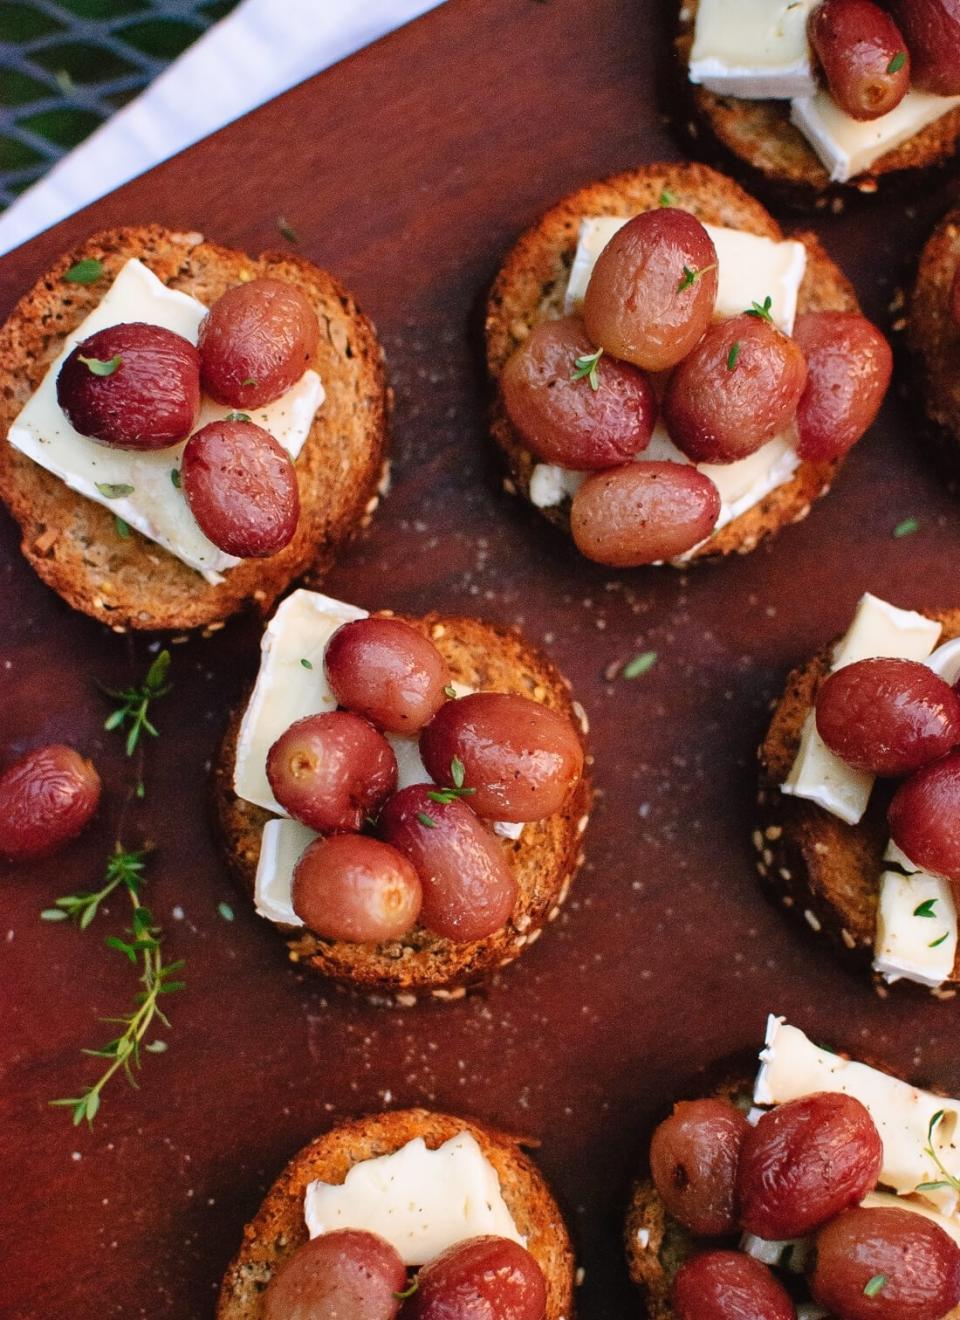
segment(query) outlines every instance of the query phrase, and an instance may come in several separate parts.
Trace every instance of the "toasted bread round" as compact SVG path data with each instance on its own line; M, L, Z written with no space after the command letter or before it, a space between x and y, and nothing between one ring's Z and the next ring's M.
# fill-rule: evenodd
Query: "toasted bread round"
M507 927L481 940L458 944L417 927L404 939L376 945L325 940L306 930L283 927L292 960L333 979L368 992L391 995L401 1003L411 1003L424 990L441 999L461 998L467 987L515 959L539 938L544 924L556 918L581 860L581 839L587 825L591 793L586 775L560 813L525 825L520 840L501 840L519 887L518 904ZM431 614L405 620L431 639L447 661L454 680L477 689L514 693L532 698L568 717L576 728L585 732L586 720L581 706L572 700L568 684L551 662L513 631L470 618ZM228 861L243 887L253 892L263 826L270 813L237 797L232 788L236 743L243 711L233 713L214 773L214 794L220 832Z
M486 322L487 359L490 375L496 382L507 359L539 322L560 316L582 217L611 215L628 217L659 205L664 189L674 196L676 205L693 213L703 222L739 229L776 240L785 236L766 209L730 179L703 165L670 163L649 165L582 188L561 201L521 237L504 262L489 297ZM806 516L813 502L828 491L842 460L802 463L792 478L698 546L683 565L754 550L762 540ZM860 311L853 288L811 232L790 235L805 244L809 258L797 305L800 311L840 310ZM510 473L508 487L529 499L530 478L537 462L510 423L498 392L492 408L491 435L505 453ZM552 522L569 533L570 499L540 511Z
M795 760L807 714L813 706L819 686L831 671L832 644L790 673L784 694L776 705L766 737L760 748L759 824L754 836L759 874L771 894L840 952L848 962L866 969L872 961L883 854L889 841L885 795L880 780L861 823L852 827L814 803L779 791ZM925 610L921 612L943 624L942 642L960 636L960 609L947 611ZM947 986L931 992L938 998L955 996L952 984L960 982L960 957Z
M22 553L41 578L72 606L117 629L180 630L217 624L251 603L266 611L288 584L312 567L319 574L330 568L336 548L374 511L385 456L387 397L382 353L373 327L352 298L330 275L295 254L268 251L257 258L204 241L202 237L151 225L100 232L63 257L21 299L0 331L0 371L5 387L0 396L0 431L4 435L61 349L64 337L93 309L128 258L139 258L169 287L181 290L209 305L233 284L267 275L299 286L317 311L321 332L314 364L327 394L296 465L302 513L295 537L281 552L267 559L243 561L216 586L136 530L121 540L110 510L79 495L8 444L0 445L0 495L22 527ZM63 274L76 262L91 257L103 262L104 276L89 286L63 282Z
M523 1141L478 1123L418 1108L383 1113L344 1123L306 1146L292 1160L268 1192L255 1218L245 1227L243 1244L228 1268L221 1286L216 1314L217 1320L260 1320L263 1314L263 1293L275 1269L308 1239L303 1213L304 1189L315 1179L340 1185L354 1164L396 1151L418 1136L433 1150L465 1130L473 1136L498 1175L503 1198L528 1248L543 1270L547 1285L546 1320L573 1320L574 1261L572 1247L560 1210L540 1172L522 1150Z
M960 208L950 211L937 227L922 252L907 318L907 342L917 364L922 401L927 415L937 428L955 468L960 446L960 325L954 318L951 307L953 282L960 264Z
M790 102L781 100L750 100L721 96L686 82L695 113L723 148L768 179L820 193L852 187L862 192L876 192L880 176L945 164L954 156L960 132L960 108L953 109L900 146L882 155L867 171L842 184L832 182L826 169L805 137L790 121ZM683 0L676 51L686 81L698 0Z

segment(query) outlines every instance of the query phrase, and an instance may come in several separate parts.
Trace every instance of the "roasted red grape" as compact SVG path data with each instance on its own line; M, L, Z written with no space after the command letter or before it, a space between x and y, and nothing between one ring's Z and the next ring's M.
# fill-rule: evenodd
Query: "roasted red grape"
M296 531L301 510L296 472L289 456L272 435L251 422L226 420L210 423L192 435L182 454L181 475L183 490L194 517L207 538L226 553L245 559L272 556L290 543Z
M890 112L900 104L910 87L910 57L903 36L887 12L871 0L823 0L810 14L809 26L810 41L819 59L833 99L845 113L857 120L872 120Z
M323 938L361 943L399 939L411 931L419 916L422 894L420 881L411 863L395 849L378 840L360 834L338 834L319 838L309 845L295 867L292 896L294 910L307 927Z
M583 748L570 720L538 702L512 694L481 692L447 702L421 733L420 750L428 773L441 787L467 788L466 800L477 814L488 819L521 822L541 819L561 809L583 772Z
M541 460L575 470L602 469L625 462L646 449L657 418L657 400L650 380L635 367L607 355L595 360L596 346L592 344L579 317L538 324L505 365L500 379L504 403L511 421L530 450Z
M902 776L945 755L960 742L960 701L949 685L924 664L904 659L874 658L847 665L827 677L816 697L816 723L819 734L833 753L853 768L882 776Z
M881 1139L867 1109L855 1098L836 1092L819 1092L784 1104L764 1114L745 1136L741 1152L737 1183L741 1225L748 1231L769 1241L804 1237L862 1198L876 1186L884 1154Z
M954 751L943 759L917 771L898 788L888 810L888 821L894 841L917 867L960 883L960 752Z
M816 1265L810 1282L815 1299L846 1320L939 1320L960 1303L960 1249L938 1225L920 1215L894 1206L850 1209L823 1228L816 1239Z
M672 1290L673 1312L677 1320L795 1320L796 1313L792 1299L767 1267L755 1259L738 1251L712 1251L692 1256L682 1265L675 1278Z
M419 1271L417 1290L403 1308L403 1320L544 1320L547 1297L544 1275L535 1258L519 1244L494 1236L483 1236L466 1240L450 1248Z
M588 477L574 497L571 512L571 531L577 547L588 559L615 567L630 567L672 559L692 549L711 534L719 516L721 503L716 484L694 467L685 463L640 461Z
M100 799L101 781L92 763L69 746L56 744L31 750L0 774L0 855L15 860L29 860L50 854L78 835L87 825L95 813Z
M615 234L596 261L584 299L583 314L589 338L614 356L650 371L669 369L687 355L704 332L713 314L718 290L717 253L707 231L695 217L686 211L668 207L636 215Z
M402 1304L397 1295L406 1289L407 1270L395 1248L381 1237L361 1230L345 1229L319 1236L302 1245L284 1261L272 1277L263 1297L263 1320L393 1320Z
M378 824L383 838L407 857L419 875L424 894L419 923L437 935L459 942L479 940L503 928L516 905L517 885L506 857L504 846L459 798L439 802L434 799L448 796L428 785L414 785L396 794L385 806Z
M655 1131L651 1143L650 1162L653 1181L669 1213L695 1235L709 1236L731 1233L736 1229L735 1190L740 1149L748 1127L744 1114L731 1103L714 1098L676 1104L671 1115Z
M381 733L357 715L339 711L308 716L294 723L269 749L266 768L267 777L277 801L292 817L320 832L361 830L365 817L375 814L396 788L397 766L395 754Z
M305 293L299 287L276 279L260 278L230 288L213 305L199 328L199 345L202 382L205 390L219 403L241 409L257 408L285 394L313 363L319 337L318 317Z
M56 383L58 403L75 430L114 448L143 451L167 448L185 439L196 421L200 399L199 356L191 342L163 327L133 321L100 330L77 345L62 364Z
M919 90L945 96L960 95L960 0L890 0L889 7L904 36L912 58L912 84Z
M409 624L395 618L373 617L347 623L335 632L326 649L324 663L327 678L339 704L363 716L381 728L400 734L415 734L433 716L445 700L445 687L451 682L447 664L431 641Z
M673 442L695 462L730 463L748 456L783 430L793 421L808 378L802 349L763 316L746 313L711 326L690 354L681 362L671 376L663 402L664 417Z
M812 312L798 315L793 336L805 356L808 369L807 383L797 410L798 453L803 460L824 461L842 456L855 444L872 424L881 406L891 379L893 361L891 348L884 336L865 317L849 312Z

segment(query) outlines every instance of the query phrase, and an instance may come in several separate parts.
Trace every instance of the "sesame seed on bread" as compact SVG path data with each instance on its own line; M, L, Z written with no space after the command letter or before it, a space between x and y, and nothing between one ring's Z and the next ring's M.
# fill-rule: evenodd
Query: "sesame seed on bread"
M814 704L819 686L830 673L833 647L829 645L792 671L774 711L768 731L760 748L759 822L754 837L760 879L774 898L804 921L813 932L829 941L850 964L866 970L872 962L883 855L890 839L885 810L890 795L879 780L862 821L851 826L813 802L780 792L796 757L806 717ZM920 612L943 623L942 642L960 637L960 610ZM947 987L960 982L960 955L946 987L932 992L938 997L952 997L955 992Z
M462 944L431 934L418 926L404 939L376 945L325 940L306 930L278 927L287 937L291 960L338 981L369 993L390 995L402 1004L413 1002L420 991L441 999L462 998L467 988L513 960L540 937L545 924L557 918L581 859L581 842L588 820L590 789L586 775L560 813L525 825L519 840L500 839L519 886L518 904L507 927L483 939ZM582 736L586 723L582 709L571 697L569 685L549 659L523 639L517 632L475 619L432 614L404 620L430 638L447 661L453 680L477 689L519 694L540 702L567 717ZM214 771L213 788L219 831L227 860L243 889L253 893L263 827L270 813L237 797L232 788L237 740L243 710L234 711Z
M677 207L690 211L704 223L738 229L780 241L786 235L763 206L731 180L702 164L652 164L583 187L558 203L520 238L503 263L489 297L486 322L487 362L494 383L508 358L539 322L562 316L565 293L582 218L608 215L628 217L659 206L664 190L671 194ZM828 491L842 461L803 462L792 477L696 548L685 564L753 550L763 539L804 518L815 501ZM798 299L798 311L860 311L854 289L811 232L788 235L804 243L809 261ZM510 474L508 487L529 499L530 479L537 460L524 445L509 420L498 391L492 407L491 432L505 455ZM570 500L540 511L553 523L569 533Z
M340 1185L354 1164L395 1151L420 1136L432 1150L465 1131L473 1136L498 1175L503 1198L528 1248L543 1271L547 1285L547 1305L544 1320L573 1320L574 1261L572 1247L561 1213L538 1168L522 1151L523 1142L478 1122L420 1109L386 1112L344 1123L310 1143L293 1158L268 1192L255 1218L245 1227L243 1244L224 1275L216 1312L217 1320L262 1320L264 1290L277 1267L308 1239L302 1203L307 1184L317 1179Z
M907 343L917 365L923 408L937 430L954 468L960 451L960 325L952 315L952 292L954 279L960 264L960 209L953 209L941 221L923 249L907 316Z
M23 554L39 576L72 606L117 629L180 630L217 624L252 603L265 612L289 584L309 569L321 575L331 566L337 547L373 513L385 458L387 398L382 352L370 321L332 276L295 254L268 251L257 258L207 242L198 234L175 233L154 224L98 233L64 256L23 296L0 331L0 430L4 436L60 351L64 337L94 309L127 259L138 257L166 286L188 293L208 305L239 281L268 276L298 285L315 307L321 330L315 362L327 395L296 464L302 514L293 542L269 559L247 560L227 572L221 585L212 585L170 553L132 529L128 538L119 538L110 510L69 490L64 483L7 444L0 444L0 495L21 527ZM91 285L63 282L64 273L77 261L94 258L103 264L104 276Z

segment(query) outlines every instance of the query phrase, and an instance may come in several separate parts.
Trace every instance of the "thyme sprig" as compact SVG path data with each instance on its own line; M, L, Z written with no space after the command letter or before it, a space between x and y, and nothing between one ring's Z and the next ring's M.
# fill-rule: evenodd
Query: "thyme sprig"
M465 765L458 756L454 756L451 762L450 771L453 786L442 786L428 792L427 796L433 801L445 806L459 798L475 794L477 789L464 786L465 774Z
M40 915L43 920L53 922L71 919L77 922L81 929L86 929L95 918L102 902L121 886L134 893L138 893L145 864L146 850L124 851L119 846L108 861L102 887L94 891L84 891L55 899L55 907L43 910Z
M128 757L133 755L144 733L156 738L159 732L150 718L151 703L161 698L169 692L171 687L168 678L171 656L169 650L162 650L154 659L141 686L119 690L103 689L106 695L120 703L105 720L103 729L110 731L127 728L126 753Z
M945 1117L945 1110L938 1110L931 1119L928 1127L927 1144L923 1153L932 1160L939 1172L943 1175L941 1179L919 1184L915 1190L919 1192L948 1189L960 1192L960 1180L948 1171L935 1148L933 1140L935 1132Z

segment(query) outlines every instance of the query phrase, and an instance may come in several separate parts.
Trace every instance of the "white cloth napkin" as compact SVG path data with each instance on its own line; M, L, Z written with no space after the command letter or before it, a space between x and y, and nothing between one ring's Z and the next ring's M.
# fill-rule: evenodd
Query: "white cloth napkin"
M105 123L0 215L0 254L5 253L84 206L301 81L443 2L439 0L244 0L231 14L210 29L134 100Z

